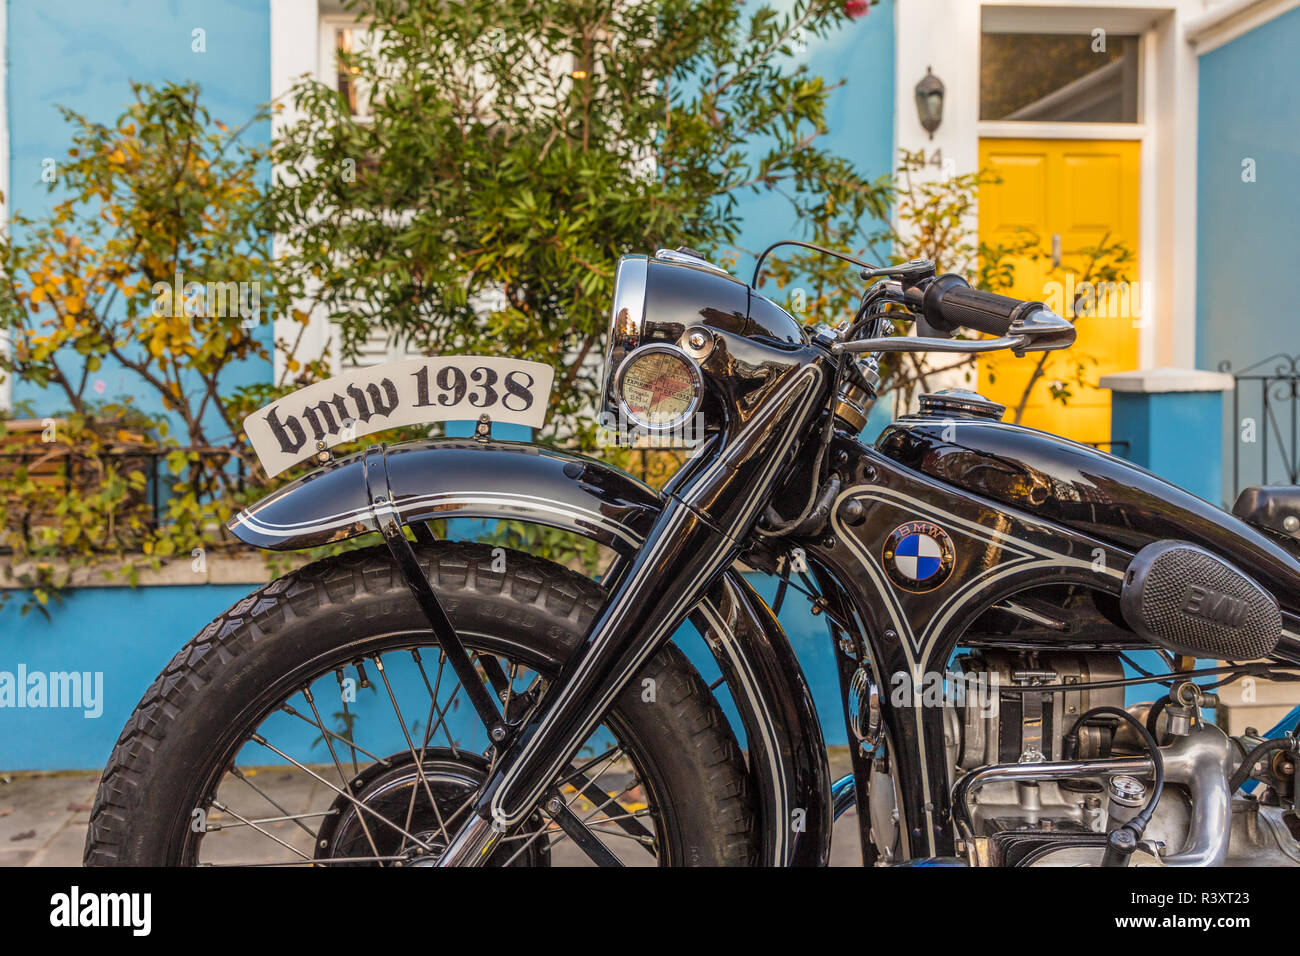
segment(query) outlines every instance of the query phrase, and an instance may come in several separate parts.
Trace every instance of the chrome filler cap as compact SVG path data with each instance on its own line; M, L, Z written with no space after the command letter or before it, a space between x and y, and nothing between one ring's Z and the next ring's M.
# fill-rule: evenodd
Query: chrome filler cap
M972 390L957 388L949 388L922 395L919 400L921 414L937 417L954 417L977 418L1000 421L1006 412L1006 406L990 400Z

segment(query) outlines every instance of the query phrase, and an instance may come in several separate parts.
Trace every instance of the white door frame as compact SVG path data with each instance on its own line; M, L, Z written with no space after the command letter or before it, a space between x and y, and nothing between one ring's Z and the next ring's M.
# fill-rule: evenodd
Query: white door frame
M270 5L271 42L270 47L271 97L284 105L283 110L272 115L272 138L279 137L281 130L297 121L292 101L287 95L303 74L318 76L318 39L322 14L320 0L275 0ZM320 355L330 338L329 323L313 315L305 329L290 315L277 314L273 320L273 335L276 343L285 342L290 351L302 332L297 358L301 361L308 361ZM284 380L289 359L296 356L277 346L273 348L273 380L276 385ZM274 242L275 256L283 254L285 247L282 237L276 235ZM309 303L296 301L295 308L307 309Z
M1196 241L1197 51L1181 37L1185 22L1204 11L1203 0L998 0L900 0L896 7L895 143L899 149L939 148L960 173L977 169L981 137L1135 139L1142 142L1139 211L1139 277L1144 315L1139 326L1139 367L1195 367ZM978 119L980 35L986 26L1000 32L1074 32L1088 34L1098 26L1114 34L1139 34L1141 98L1138 124L1082 124L982 122ZM943 121L931 142L919 125L912 91L929 64L947 87Z

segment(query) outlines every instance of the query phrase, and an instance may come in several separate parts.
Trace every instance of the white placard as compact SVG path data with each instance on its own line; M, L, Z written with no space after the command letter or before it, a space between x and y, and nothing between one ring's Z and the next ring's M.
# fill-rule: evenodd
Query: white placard
M327 448L388 428L452 420L477 420L483 413L497 420L539 429L544 422L555 371L547 364L508 358L477 356L450 356L411 359L351 371L298 390L245 417L244 429L267 475L273 476L321 451L320 442Z

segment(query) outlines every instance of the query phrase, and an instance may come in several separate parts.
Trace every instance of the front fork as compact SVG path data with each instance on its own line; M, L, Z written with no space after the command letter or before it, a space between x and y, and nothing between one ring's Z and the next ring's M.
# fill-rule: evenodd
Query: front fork
M455 836L438 862L443 866L476 865L486 860L506 831L526 818L538 804L548 805L560 796L546 791L584 741L598 727L615 695L664 643L737 556L737 545L684 502L670 497L640 551L620 575L585 639L566 662L552 688L553 697L543 702L502 753L468 823ZM563 814L562 802L547 812Z

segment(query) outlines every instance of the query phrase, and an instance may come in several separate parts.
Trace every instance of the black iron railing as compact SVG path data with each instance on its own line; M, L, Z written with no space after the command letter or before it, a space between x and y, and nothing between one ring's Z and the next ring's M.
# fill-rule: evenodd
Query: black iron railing
M1235 382L1233 391L1231 431L1233 496L1245 486L1261 484L1300 484L1300 444L1296 441L1300 430L1300 357L1279 354L1255 363L1239 371L1233 371L1229 362L1220 363L1219 370L1233 375Z
M33 444L30 448L0 450L0 475L10 475L14 466L54 466L31 475L38 482L58 483L66 495L93 482L101 464L112 463L118 471L140 470L145 474L146 483L143 495L125 503L125 507L144 510L143 519L155 528L159 526L171 487L183 478L163 464L170 455L178 451L195 456L209 466L203 470L207 479L204 485L196 490L200 497L208 497L228 489L218 489L216 471L226 471L237 492L246 490L246 472L244 460L227 449L207 448L112 449L90 453ZM19 513L23 538L29 542L32 521L40 521L42 516L24 513L22 502L9 502L7 510Z

